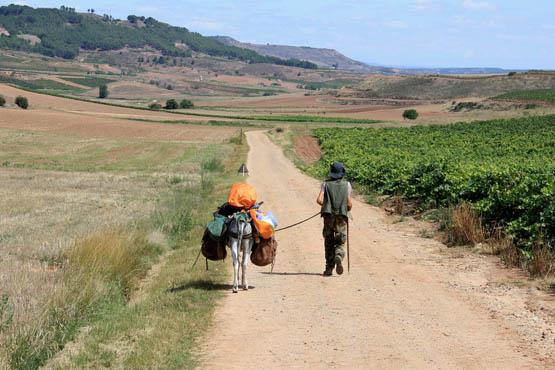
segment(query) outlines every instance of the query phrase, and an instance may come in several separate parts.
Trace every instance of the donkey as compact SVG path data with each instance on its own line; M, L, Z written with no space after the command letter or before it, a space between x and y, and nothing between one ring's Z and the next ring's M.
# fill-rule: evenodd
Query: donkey
M232 286L233 293L238 293L239 253L242 248L242 260L241 265L242 273L242 277L241 281L243 290L248 290L247 270L253 243L253 228L251 224L252 219L248 213L237 212L233 215L228 228L228 237L229 245L231 249L234 271L233 288Z

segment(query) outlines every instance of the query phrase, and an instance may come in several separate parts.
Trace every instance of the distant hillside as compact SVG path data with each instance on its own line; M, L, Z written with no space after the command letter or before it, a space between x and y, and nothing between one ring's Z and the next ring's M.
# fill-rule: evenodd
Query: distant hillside
M489 97L517 90L550 89L555 89L555 74L543 73L517 73L510 75L487 76L479 77L431 76L417 76L395 77L376 76L369 78L358 86L358 92L354 95L367 98L427 99L451 99L467 97Z
M252 63L268 63L312 69L318 68L314 63L293 59L283 59L273 56L263 56L252 50L224 45L212 39L190 31L183 27L174 27L151 18L139 17L132 15L125 21L114 19L108 15L101 16L87 13L76 13L74 8L63 7L59 9L41 8L13 5L0 7L0 48L36 52L46 55L72 59L78 55L80 49L91 50L116 50L124 47L139 48L150 46L169 56L191 56L191 52L198 52L213 56L222 56Z
M342 70L359 73L381 74L388 75L409 75L432 74L502 74L511 72L500 68L425 68L393 67L375 66L366 64L349 58L333 49L280 45L244 43L227 36L213 36L212 38L227 46L233 46L252 50L262 55L271 56L282 58L292 58L306 60L316 64L321 68L336 68Z
M321 68L335 68L347 71L362 73L373 73L396 74L396 72L393 68L383 67L374 67L347 57L337 51L332 49L279 45L243 43L227 36L213 36L212 38L227 46L233 46L252 50L262 55L271 56L282 58L290 58L306 60L316 64Z

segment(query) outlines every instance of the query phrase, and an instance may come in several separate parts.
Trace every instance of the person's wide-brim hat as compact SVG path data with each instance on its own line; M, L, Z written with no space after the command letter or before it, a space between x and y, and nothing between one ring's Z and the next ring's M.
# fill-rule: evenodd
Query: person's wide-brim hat
M345 173L345 169L343 165L339 162L334 162L330 167L330 177L334 179L339 179L344 177Z

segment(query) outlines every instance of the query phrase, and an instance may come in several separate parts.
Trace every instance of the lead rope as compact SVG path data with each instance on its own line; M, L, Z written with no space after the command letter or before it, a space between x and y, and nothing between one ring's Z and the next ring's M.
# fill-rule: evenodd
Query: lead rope
M274 231L276 232L288 229L303 223L308 221L313 218L321 214L320 210L319 212L312 216L299 222L293 224L282 228L280 228Z

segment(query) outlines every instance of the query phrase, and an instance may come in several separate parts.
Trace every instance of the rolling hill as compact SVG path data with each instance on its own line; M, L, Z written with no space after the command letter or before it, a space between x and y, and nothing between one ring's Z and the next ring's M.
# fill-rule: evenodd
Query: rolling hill
M352 72L363 73L378 73L393 74L396 72L393 68L383 67L374 67L347 57L337 51L332 49L281 45L243 43L228 36L213 36L212 38L227 46L233 46L241 48L253 50L262 55L288 59L289 58L297 59L301 58L316 64L320 68L334 68Z
M191 56L193 52L214 56L225 57L253 63L267 63L313 69L318 68L314 63L293 59L283 59L273 56L263 56L252 50L224 45L212 39L190 31L183 27L175 27L158 21L151 17L146 18L130 15L127 20L117 20L108 15L101 16L87 13L77 13L75 9L63 6L59 9L29 7L11 4L0 8L0 48L4 49L37 52L44 55L73 59L77 57L82 49L91 51L100 50L117 50L126 47L132 48L153 47L167 56Z

